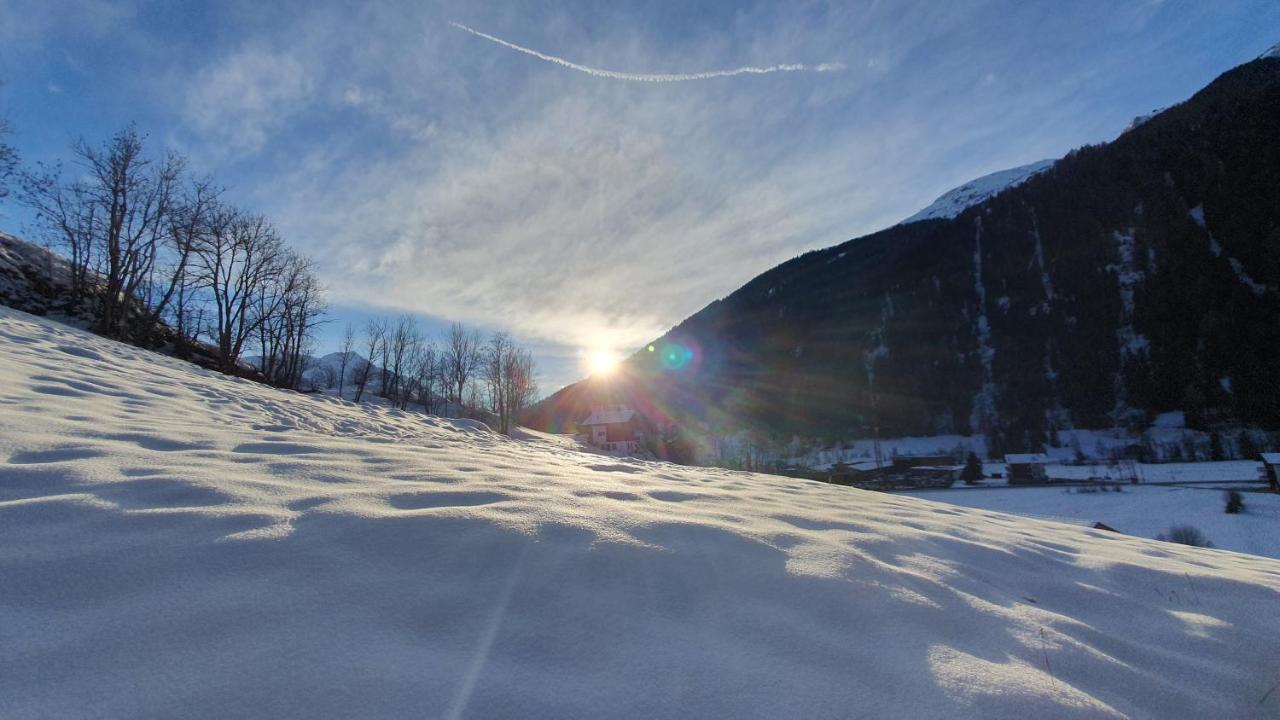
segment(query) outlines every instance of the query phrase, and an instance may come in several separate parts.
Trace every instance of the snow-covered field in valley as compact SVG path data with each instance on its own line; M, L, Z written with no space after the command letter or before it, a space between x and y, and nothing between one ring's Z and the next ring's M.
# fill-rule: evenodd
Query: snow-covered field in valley
M906 493L911 496L974 508L1012 513L1037 518L1091 525L1098 521L1123 533L1148 538L1167 533L1171 527L1189 525L1197 528L1218 548L1280 559L1280 497L1272 493L1242 492L1245 510L1238 514L1226 514L1223 491L1209 487L1194 487L1125 485L1120 492L1101 492L1091 487L1030 487L964 488Z
M783 478L604 458L535 437L513 440L445 420L276 390L224 377L11 310L0 309L0 718L612 717L1237 718L1280 717L1280 561L1160 543L1069 525Z

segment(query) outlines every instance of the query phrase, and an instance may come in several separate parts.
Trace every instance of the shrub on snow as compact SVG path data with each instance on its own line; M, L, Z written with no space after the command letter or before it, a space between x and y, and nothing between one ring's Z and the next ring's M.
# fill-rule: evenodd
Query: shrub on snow
M1188 525L1170 527L1169 531L1156 536L1157 540L1182 544L1195 547L1212 548L1213 544L1198 528Z
M1236 514L1241 513L1244 509L1244 504L1242 496L1238 491L1232 490L1224 493L1225 501L1225 512L1228 514Z

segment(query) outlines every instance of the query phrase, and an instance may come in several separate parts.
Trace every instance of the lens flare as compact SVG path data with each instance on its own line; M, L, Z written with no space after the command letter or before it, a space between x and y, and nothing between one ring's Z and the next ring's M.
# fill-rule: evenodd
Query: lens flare
M613 374L617 369L619 361L619 357L615 352L607 350L597 350L589 353L587 357L587 364L591 375L597 377L604 377Z
M676 342L670 342L661 349L660 360L663 369L671 371L681 371L688 367L695 357L692 349Z

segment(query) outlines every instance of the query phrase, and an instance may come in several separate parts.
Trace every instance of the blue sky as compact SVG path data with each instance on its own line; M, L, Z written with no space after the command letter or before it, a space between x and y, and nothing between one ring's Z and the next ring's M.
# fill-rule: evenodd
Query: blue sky
M893 224L966 179L1111 139L1135 116L1183 99L1224 71L1280 42L1280 2L777 2L515 3L131 2L0 0L0 110L15 126L13 141L27 162L66 157L69 141L82 136L96 142L130 121L230 187L230 199L271 216L292 243L318 260L334 309L321 349L330 350L344 321L379 313L419 315L434 330L455 319L486 330L508 329L536 350L544 392L581 377L584 349L630 351L779 261ZM592 75L510 49L454 27L452 22L588 67L633 73L689 73L751 66L840 64L843 70L782 72L667 83L643 83ZM21 234L28 219L12 202L0 207L0 228Z

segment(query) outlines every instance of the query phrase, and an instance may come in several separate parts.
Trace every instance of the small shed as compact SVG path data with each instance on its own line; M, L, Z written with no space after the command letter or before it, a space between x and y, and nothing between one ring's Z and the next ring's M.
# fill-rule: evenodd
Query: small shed
M1280 492L1280 453L1271 452L1261 454L1266 478L1271 489L1276 492Z
M1036 453L1032 454L1006 454L1005 459L1009 484L1037 484L1047 482L1046 466L1051 463L1051 459L1043 453Z
M589 416L577 424L587 435L587 442L606 451L624 454L631 454L637 452L643 436L640 416L632 409L624 405L610 405L594 408Z

